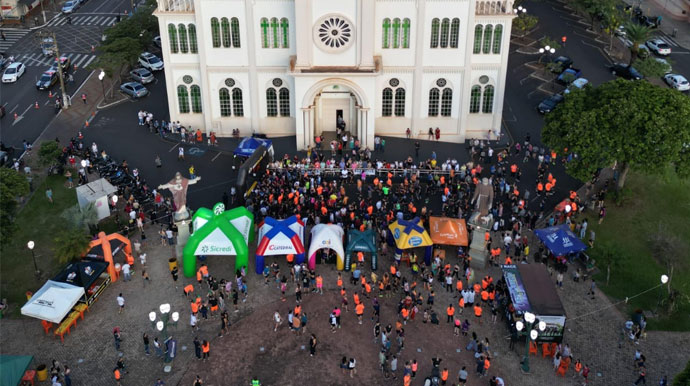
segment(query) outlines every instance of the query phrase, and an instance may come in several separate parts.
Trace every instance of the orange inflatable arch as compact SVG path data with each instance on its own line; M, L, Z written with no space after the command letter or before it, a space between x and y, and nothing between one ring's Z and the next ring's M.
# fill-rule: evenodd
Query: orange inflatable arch
M118 276L118 272L116 272L111 245L111 241L120 241L124 246L123 251L129 264L133 266L134 260L132 253L131 243L129 239L117 233L106 235L105 232L99 232L98 238L90 242L88 250L82 257L88 257L93 248L101 246L102 250L102 256L99 254L90 257L95 257L102 258L109 263L107 270L113 282L117 281Z

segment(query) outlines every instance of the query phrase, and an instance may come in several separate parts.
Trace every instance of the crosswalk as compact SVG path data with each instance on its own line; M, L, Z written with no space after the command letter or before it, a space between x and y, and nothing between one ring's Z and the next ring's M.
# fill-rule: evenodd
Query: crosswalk
M107 15L82 15L76 14L71 16L71 25L86 26L90 26L107 27L112 25L116 23L117 16ZM68 17L65 15L61 15L51 21L46 25L54 27L68 25Z
M662 40L670 46L675 47L680 47L678 43L675 42L672 38L665 35L652 35L653 40L654 39L658 39ZM632 41L626 37L622 36L619 36L619 39L628 47L632 46Z
M19 40L31 31L25 30L16 29L10 30L4 29L0 29L4 35L5 39L0 39L0 52L5 52Z
M45 56L39 53L35 53L33 54L19 54L15 55L15 60L23 63L29 67L47 67L52 65L54 58ZM96 55L92 54L85 54L69 53L71 54L66 54L69 58L72 64L77 66L79 68L87 67L92 62L96 59Z

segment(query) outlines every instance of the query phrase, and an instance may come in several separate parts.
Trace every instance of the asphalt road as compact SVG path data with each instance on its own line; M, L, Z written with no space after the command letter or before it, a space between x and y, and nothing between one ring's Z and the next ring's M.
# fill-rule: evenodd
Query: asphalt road
M49 31L55 33L61 54L67 55L77 68L72 67L70 72L73 76L73 82L66 82L66 93L76 102L80 96L77 90L91 72L85 68L96 59L96 53L91 49L99 44L104 29L115 23L118 13L131 12L130 0L90 0L85 3L71 16L72 24L68 25L66 15L59 15L48 22L46 26L36 31L6 31L9 39L3 43L3 51L6 57L12 56L27 66L26 73L14 84L0 84L0 105L5 107L6 115L0 122L0 137L5 145L21 149L23 140L33 142L55 116L54 101L49 92L54 95L60 92L59 82L55 84L48 90L40 91L36 89L35 84L45 70L49 68L54 59L43 55L40 48L40 34ZM39 108L34 107L38 102Z

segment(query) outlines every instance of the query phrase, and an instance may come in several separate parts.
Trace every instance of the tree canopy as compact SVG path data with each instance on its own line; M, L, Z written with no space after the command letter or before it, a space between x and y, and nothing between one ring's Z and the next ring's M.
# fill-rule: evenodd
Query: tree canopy
M567 166L569 174L586 181L598 169L618 164L620 172L618 187L622 188L630 168L649 174L660 174L670 162L681 177L690 175L690 99L679 92L671 89L658 87L645 81L630 81L618 79L606 83L596 88L587 87L583 90L575 90L566 97L564 103L547 116L542 135L544 142L554 149L567 149L577 155Z
M14 218L16 214L18 205L18 198L24 196L29 193L29 184L26 177L21 175L13 169L7 168L0 168L0 245L7 245L13 233L16 229L14 222Z

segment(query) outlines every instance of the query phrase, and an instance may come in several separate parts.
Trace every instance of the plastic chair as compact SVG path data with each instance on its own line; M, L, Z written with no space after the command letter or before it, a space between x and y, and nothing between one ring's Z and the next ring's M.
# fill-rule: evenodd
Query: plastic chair
M531 341L530 343L529 354L532 355L538 355L538 350L536 342Z
M41 323L45 333L46 333L47 336L49 334L51 329L52 329L53 324L54 323L43 320L42 319Z
M34 385L34 380L36 375L36 371L34 370L26 370L22 378L21 379L22 382L30 382L32 386Z
M552 356L552 354L550 350L550 345L547 343L542 343L542 356L543 358Z

